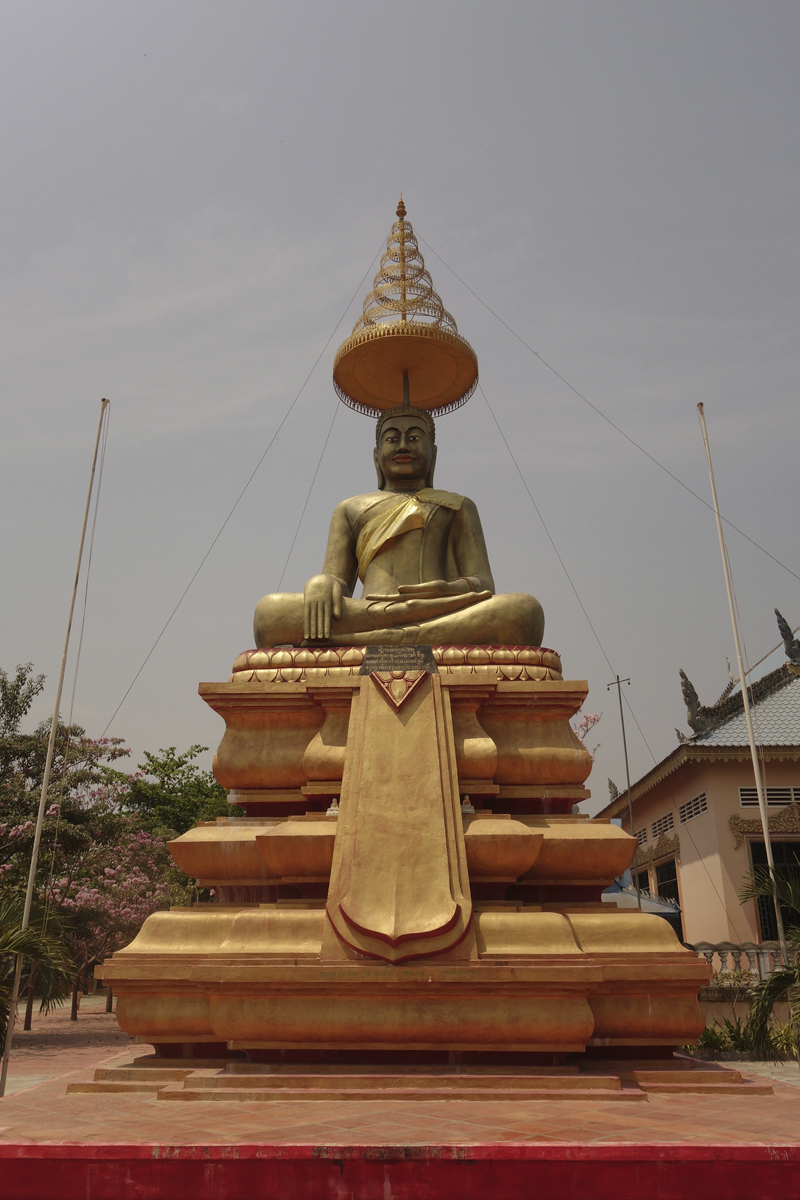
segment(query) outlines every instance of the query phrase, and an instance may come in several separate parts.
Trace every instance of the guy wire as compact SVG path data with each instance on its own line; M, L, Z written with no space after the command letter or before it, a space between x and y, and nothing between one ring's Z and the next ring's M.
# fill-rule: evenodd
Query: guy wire
M479 389L532 504L584 615L605 660L612 674L616 673L558 549L514 455L510 445L489 402L482 385L478 383ZM693 845L723 912L729 917L737 937L740 937L735 921L727 912L724 901L708 868L698 849L690 830L686 829L687 834ZM630 713L636 727L655 765L657 761L628 698L623 695L623 700ZM673 808L677 811L677 805L670 784L665 784ZM635 836L633 828L630 835Z
M569 583L612 675L616 673L598 635L560 553L538 507L506 437L490 404L483 387L479 382L478 387L481 393L520 478Z
M423 243L447 269L499 323L547 368L555 376L599 416L676 483L707 508L714 512L713 506L678 477L628 434L563 376L546 360L493 309L474 290L441 256L425 239L418 235L419 241ZM800 582L800 576L731 521L720 513L721 519L730 527Z
M302 523L319 471L332 431L339 409L339 402L337 398L333 416L308 491L283 568L276 590L279 592L300 530Z
M134 686L215 546L237 508L291 413L296 405L334 336L354 301L383 249L383 242L380 249L374 256L301 386L235 501L229 512L163 626L106 725L101 736L105 735Z

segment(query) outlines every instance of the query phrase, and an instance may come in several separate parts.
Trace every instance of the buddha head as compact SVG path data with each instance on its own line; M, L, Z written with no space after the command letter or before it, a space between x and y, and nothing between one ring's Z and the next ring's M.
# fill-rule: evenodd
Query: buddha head
M379 490L385 490L388 481L400 488L419 489L432 486L437 452L434 421L427 411L408 407L399 407L384 411L378 420L376 432L376 446L374 460L377 473Z

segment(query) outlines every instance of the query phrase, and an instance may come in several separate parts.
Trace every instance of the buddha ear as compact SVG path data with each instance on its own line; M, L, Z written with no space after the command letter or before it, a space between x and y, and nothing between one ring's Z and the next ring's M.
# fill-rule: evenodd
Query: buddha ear
M428 487L433 487L433 480L436 463L438 447L434 444L432 451L432 457L430 470L428 474Z
M378 480L378 490L384 490L386 481L380 466L378 450L377 447L373 453L374 462Z

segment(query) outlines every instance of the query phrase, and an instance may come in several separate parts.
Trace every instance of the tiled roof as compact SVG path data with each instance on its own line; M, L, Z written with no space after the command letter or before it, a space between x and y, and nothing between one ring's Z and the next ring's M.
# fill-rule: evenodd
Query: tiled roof
M790 675L786 683L759 699L752 709L756 742L765 746L800 745L800 676ZM740 709L720 725L707 733L697 735L691 739L691 744L697 746L746 746L748 742L747 728L743 710ZM779 659L774 666L782 665Z
M777 646L754 665L747 673L748 686L750 687L759 680L780 667L787 661L784 643L780 642ZM740 694L741 686L737 681L730 694L735 695ZM795 637L799 630L794 630Z

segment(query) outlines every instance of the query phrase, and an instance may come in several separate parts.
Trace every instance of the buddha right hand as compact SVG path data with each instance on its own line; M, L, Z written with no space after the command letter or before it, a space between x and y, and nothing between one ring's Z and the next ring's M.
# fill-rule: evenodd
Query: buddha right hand
M340 619L342 612L343 587L341 583L335 576L322 574L315 576L306 583L304 590L303 617L304 627L304 638L308 640L315 639L326 640L330 638L331 626L331 618Z

